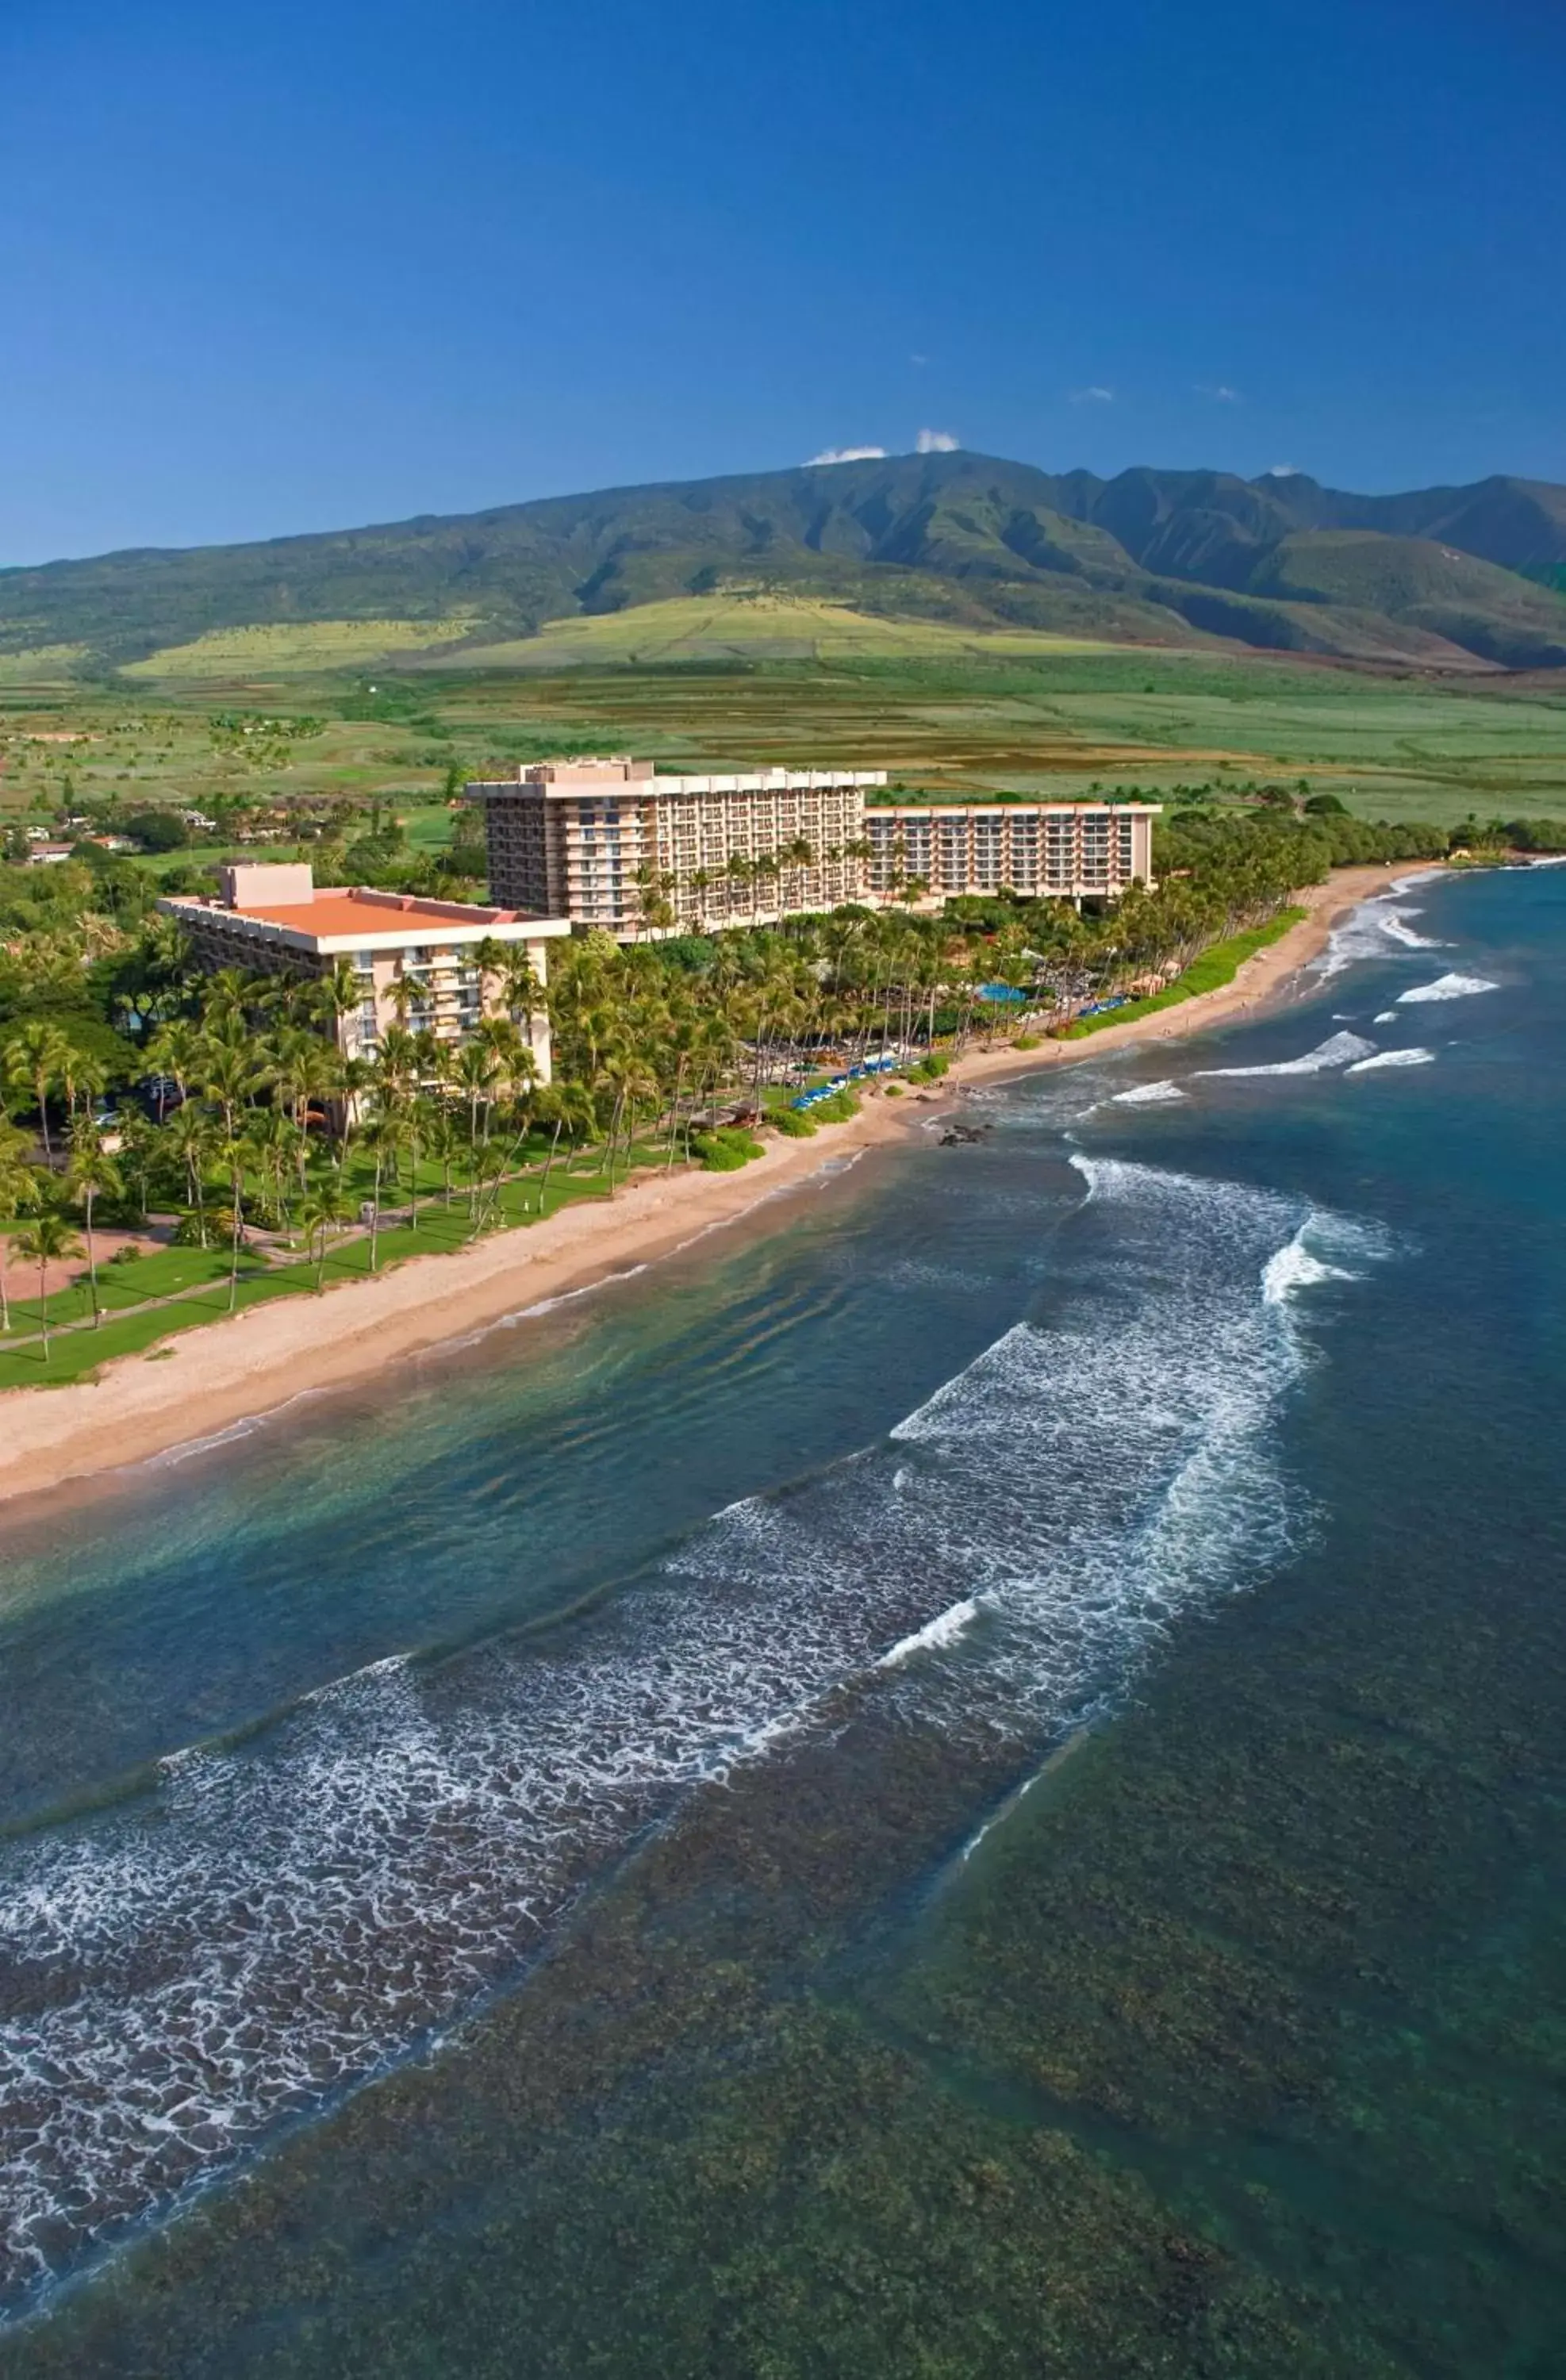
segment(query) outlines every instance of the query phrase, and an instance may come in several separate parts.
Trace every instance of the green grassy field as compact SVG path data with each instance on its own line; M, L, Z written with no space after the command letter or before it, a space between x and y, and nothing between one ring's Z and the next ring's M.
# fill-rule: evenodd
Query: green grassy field
M880 768L914 791L1035 791L1072 797L1103 786L1166 792L1180 783L1306 782L1366 816L1452 821L1469 813L1566 815L1566 674L1459 682L1369 674L1257 655L1079 646L1022 635L988 638L937 624L867 621L823 603L725 607L723 635L744 609L756 636L748 654L680 656L714 606L696 599L564 625L529 643L527 666L455 666L448 657L367 675L350 668L140 682L0 679L0 819L100 797L202 808L226 793L285 805L300 797L380 798L407 820L409 840L425 850L449 837L453 818L441 798L446 773L508 772L520 761L559 751L632 748L667 766L838 763ZM782 624L806 628L826 657L759 657ZM849 639L829 650L816 635L819 613Z
M1245 961L1278 940L1308 914L1303 907L1290 906L1263 924L1209 947L1163 990L1078 1020L1060 1029L1057 1038L1079 1040L1114 1026L1125 1025L1231 984Z
M187 644L164 649L123 669L123 675L134 681L231 681L237 676L320 672L351 667L455 642L471 632L472 619L466 614L430 621L387 619L329 621L240 627L212 631Z
M113 1357L158 1350L166 1339L229 1312L229 1255L226 1247L159 1250L129 1265L100 1265L100 1296L105 1318L98 1329L68 1327L87 1323L92 1309L85 1274L49 1299L51 1343L45 1359L38 1302L28 1291L27 1267L18 1260L7 1271L12 1327L9 1339L0 1337L0 1387L60 1385L90 1375ZM417 1227L405 1220L383 1222L377 1249L379 1271L418 1255L453 1253L472 1236L466 1192L459 1187L449 1208L442 1200L439 1172L421 1170L421 1210ZM242 1249L236 1307L238 1311L275 1297L314 1294L314 1267L310 1258L275 1266ZM552 1215L566 1205L603 1197L609 1186L594 1158L588 1158L573 1172L557 1164L542 1195L541 1214ZM356 1236L328 1246L323 1271L324 1286L366 1276L370 1267L369 1236ZM540 1220L540 1182L536 1175L504 1184L498 1203L498 1222L516 1227ZM350 1191L368 1191L369 1172L361 1163L350 1173ZM642 1148L637 1162L662 1162L662 1153ZM176 1305L147 1305L145 1301L176 1296Z
M458 658L463 668L551 671L613 666L648 667L731 661L803 662L878 659L900 661L972 660L1113 650L1101 641L1028 631L977 631L938 621L879 617L825 600L771 592L749 597L676 598L611 613L550 622L533 638L468 650Z

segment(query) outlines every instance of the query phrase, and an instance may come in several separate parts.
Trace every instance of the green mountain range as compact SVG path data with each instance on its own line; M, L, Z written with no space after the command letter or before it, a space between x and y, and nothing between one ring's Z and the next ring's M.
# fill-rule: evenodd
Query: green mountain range
M68 649L85 668L125 665L220 631L331 623L426 624L416 644L448 655L534 635L547 621L609 613L679 596L773 590L821 598L880 616L1184 645L1211 640L1439 670L1566 668L1566 487L1499 476L1467 486L1369 497L1328 489L1300 472L1246 480L1220 472L1132 468L1109 480L957 452L883 458L550 499L476 513L225 547L137 551L0 572L0 655Z

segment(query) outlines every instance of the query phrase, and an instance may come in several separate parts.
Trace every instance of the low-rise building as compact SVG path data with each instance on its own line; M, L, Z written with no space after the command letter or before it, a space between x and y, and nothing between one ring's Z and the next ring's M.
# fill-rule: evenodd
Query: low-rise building
M371 1056L394 1020L451 1045L464 1041L486 1014L512 1014L529 1042L540 1080L551 1077L550 1034L544 1006L511 994L496 953L524 953L540 990L547 981L548 943L570 931L568 920L523 914L516 909L440 901L361 888L316 888L309 864L238 864L221 868L217 899L167 896L159 903L188 933L199 963L212 972L226 966L308 980L331 976L345 958L353 969L358 998L338 1019L338 1041L346 1055Z

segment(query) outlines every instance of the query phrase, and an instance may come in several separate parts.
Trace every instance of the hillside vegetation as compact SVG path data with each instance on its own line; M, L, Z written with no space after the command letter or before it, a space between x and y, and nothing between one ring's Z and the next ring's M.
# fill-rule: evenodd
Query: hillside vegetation
M78 672L155 662L159 676L246 666L244 650L213 643L241 630L289 631L295 661L325 668L352 658L374 662L423 646L494 660L493 649L532 640L551 623L602 620L649 604L788 596L869 619L926 622L958 630L1040 632L1074 640L1198 646L1212 640L1446 672L1566 667L1566 488L1507 479L1378 498L1329 490L1305 476L1129 470L1110 480L962 453L899 457L551 499L478 513L228 547L138 551L0 573L0 660L76 650ZM610 640L606 660L644 650Z

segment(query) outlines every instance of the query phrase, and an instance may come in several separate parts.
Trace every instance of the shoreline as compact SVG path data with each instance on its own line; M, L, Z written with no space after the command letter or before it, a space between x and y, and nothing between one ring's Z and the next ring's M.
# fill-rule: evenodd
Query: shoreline
M968 1085L1099 1059L1124 1048L1185 1038L1277 1003L1323 949L1342 914L1419 869L1411 862L1348 868L1296 897L1309 914L1242 964L1232 984L1076 1042L1044 1041L1038 1050L1019 1052L1009 1045L967 1053L924 1101L868 1096L856 1117L812 1140L771 1139L741 1174L641 1174L606 1201L568 1207L542 1222L498 1234L457 1254L414 1257L372 1280L342 1283L321 1297L288 1298L253 1307L161 1342L155 1366L142 1353L112 1359L96 1380L0 1391L0 1503L108 1474L217 1437L310 1393L366 1381L384 1365L472 1334L516 1314L659 1261L753 1212L776 1194L836 1171L865 1149L907 1142Z

